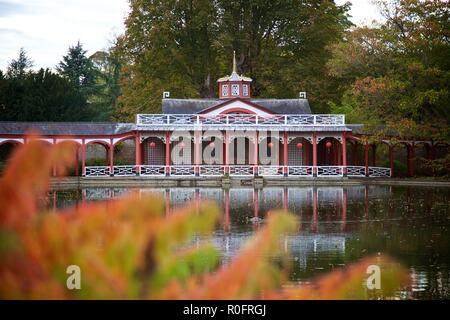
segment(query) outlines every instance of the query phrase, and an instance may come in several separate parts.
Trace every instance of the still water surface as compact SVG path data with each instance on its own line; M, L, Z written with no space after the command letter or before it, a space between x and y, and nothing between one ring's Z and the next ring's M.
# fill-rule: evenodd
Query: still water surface
M165 198L170 205L169 211L188 202L203 199L214 200L221 208L224 216L211 239L222 253L222 261L225 265L235 256L241 246L261 226L268 211L279 208L286 208L297 216L301 226L296 234L284 239L286 248L291 251L294 267L290 280L302 282L320 274L346 265L370 254L383 253L392 256L409 268L412 286L408 291L399 293L399 298L426 299L450 299L450 188L383 186L350 186L346 187L329 186L325 187L273 187L256 190L252 188L232 188L228 190L217 188L128 189L124 188L91 188L79 190L53 191L49 196L49 204L59 208L75 206L83 202L100 201L121 196L131 191L137 191L141 193L155 193Z

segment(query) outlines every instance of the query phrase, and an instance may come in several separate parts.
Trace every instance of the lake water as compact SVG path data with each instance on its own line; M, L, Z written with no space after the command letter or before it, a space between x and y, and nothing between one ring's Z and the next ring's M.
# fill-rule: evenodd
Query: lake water
M55 191L49 194L49 205L60 208L77 205L82 202L99 201L121 196L132 190L142 193L156 193L165 198L171 209L184 205L188 201L197 201L202 199L215 200L222 210L224 217L211 239L221 251L223 263L228 263L236 254L241 246L261 226L268 211L278 208L286 208L297 216L300 223L299 233L284 239L286 248L291 251L294 266L290 280L301 282L328 271L344 266L370 254L383 253L392 256L409 268L412 286L409 291L399 293L399 298L426 299L450 299L450 188L383 186L368 185L341 187L334 186L318 187L271 187L262 189L244 188L233 188L226 190L219 188L179 188L157 189L95 188Z

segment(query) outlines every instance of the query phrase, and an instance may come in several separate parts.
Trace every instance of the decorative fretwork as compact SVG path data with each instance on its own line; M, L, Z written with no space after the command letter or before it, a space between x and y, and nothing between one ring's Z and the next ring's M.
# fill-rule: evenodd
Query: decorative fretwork
M137 171L136 166L114 166L113 169L113 175L116 176L135 176L137 175Z
M289 166L288 169L288 176L297 176L302 177L300 176L308 177L312 177L313 175L313 167L311 166Z
M85 171L84 175L87 177L96 177L109 176L110 174L110 167L108 166L93 166L89 167L85 167Z
M201 176L223 176L225 172L225 168L224 166L214 165L201 165L203 166L199 166L200 177Z
M256 168L253 166L242 166L234 165L229 167L229 172L230 176L253 176L255 172L254 169Z
M347 176L352 177L362 177L366 176L366 168L363 166L347 166Z
M250 125L267 126L293 126L297 127L302 126L341 126L345 125L345 115L263 115L263 116L251 114L229 114L209 115L187 114L172 114L168 115L154 114L137 114L137 125L164 125L172 127L177 126L195 125L216 126L230 125L235 126L246 126Z
M140 177L141 176L165 176L166 174L166 166L148 165L141 165L143 166L139 166Z
M343 167L341 166L318 166L317 169L317 176L319 177L338 176L336 177L343 176Z
M284 167L282 166L258 166L258 175L263 176L283 176L284 174Z
M391 177L391 169L389 168L373 167L369 167L369 177Z
M170 169L170 176L195 176L195 166L187 165L183 166L171 166Z

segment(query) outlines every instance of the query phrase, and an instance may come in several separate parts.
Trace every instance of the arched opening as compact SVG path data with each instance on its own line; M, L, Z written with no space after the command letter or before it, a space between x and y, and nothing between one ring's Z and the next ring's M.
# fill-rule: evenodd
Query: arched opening
M85 166L106 166L113 165L110 162L110 149L111 149L110 145L105 142L98 140L86 143L85 150Z
M171 154L170 155L170 161L172 165L190 165L194 164L195 150L195 146L193 140L189 137L180 137L179 140L173 141L171 142L170 149Z
M78 142L74 140L65 140L57 142L57 144L64 144L75 145L74 160L74 164L69 168L68 169L66 173L67 176L79 176L82 171L81 165L81 161L80 160L82 156L81 144ZM58 172L59 168L55 170Z
M124 166L135 165L136 158L136 147L140 147L135 145L135 137L127 137L114 144L113 149L114 154L113 155L113 165L118 166Z
M224 164L224 140L222 136L212 136L210 137L203 137L206 139L202 141L201 147L202 163L204 165L220 165Z
M0 142L0 172L1 174L8 163L8 162L12 154L18 146L22 144L20 142L12 140L5 140L7 141Z
M288 152L287 160L288 166L308 166L312 165L313 160L312 145L309 140L303 137L297 137L290 141L287 146Z

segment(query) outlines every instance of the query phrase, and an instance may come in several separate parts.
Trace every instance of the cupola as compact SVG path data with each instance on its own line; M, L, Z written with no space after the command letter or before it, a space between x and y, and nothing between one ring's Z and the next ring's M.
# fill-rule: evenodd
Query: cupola
M230 76L223 77L218 80L219 86L219 99L230 99L237 98L248 99L251 97L250 92L250 85L253 79L240 75L238 75L237 71L236 56L234 51L233 54L233 70Z

